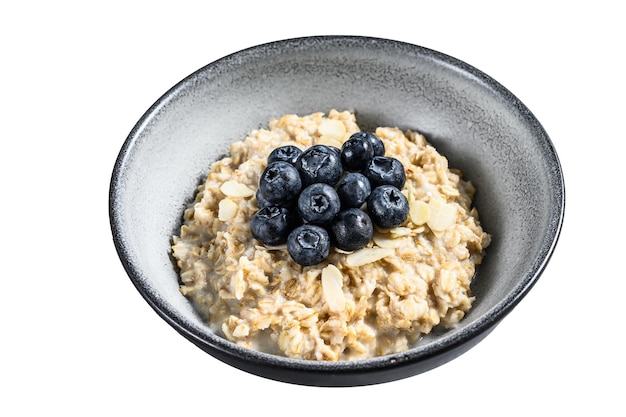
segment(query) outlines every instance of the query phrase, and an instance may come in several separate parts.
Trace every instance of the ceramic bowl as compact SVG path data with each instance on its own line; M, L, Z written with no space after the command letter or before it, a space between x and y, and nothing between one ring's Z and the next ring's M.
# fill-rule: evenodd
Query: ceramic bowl
M528 108L501 84L479 70L446 54L408 43L370 37L324 36L283 40L252 47L217 60L186 77L158 99L136 124L123 144L111 176L109 210L114 245L129 277L151 307L183 336L214 357L241 370L288 383L322 386L354 386L380 383L413 376L446 363L473 347L492 331L532 288L546 267L557 242L563 220L565 196L561 166L549 136ZM230 143L243 139L249 131L266 125L270 119L289 113L303 115L333 109L356 111L360 127L392 126L420 131L449 159L450 166L461 169L478 190L474 202L479 211L483 228L494 237L471 287L476 300L468 315L453 329L435 332L406 352L361 361L325 362L294 360L241 348L213 333L179 291L179 279L170 251L171 237L179 231L184 208L190 204L211 163L227 153Z

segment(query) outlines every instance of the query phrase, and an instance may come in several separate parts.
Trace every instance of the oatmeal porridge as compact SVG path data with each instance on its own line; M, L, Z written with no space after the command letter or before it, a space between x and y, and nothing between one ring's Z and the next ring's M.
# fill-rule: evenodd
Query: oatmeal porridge
M404 351L437 326L452 327L470 310L474 299L469 288L477 266L481 262L491 237L481 227L476 208L472 207L474 186L463 178L461 172L448 167L448 162L420 133L381 126L372 133L383 141L385 155L401 161L406 178L399 191L408 204L402 223L385 228L375 224L370 237L357 250L331 246L326 256L316 264L306 265L296 262L283 242L275 245L263 244L252 235L251 222L260 208L259 183L270 153L278 147L291 146L303 151L315 145L325 145L339 150L354 133L361 132L353 112L332 110L326 114L320 112L304 116L289 114L269 122L269 128L254 130L244 139L231 145L229 155L213 164L193 203L185 212L179 235L173 237L172 251L180 272L180 289L216 333L241 346L298 359L328 361L362 359Z

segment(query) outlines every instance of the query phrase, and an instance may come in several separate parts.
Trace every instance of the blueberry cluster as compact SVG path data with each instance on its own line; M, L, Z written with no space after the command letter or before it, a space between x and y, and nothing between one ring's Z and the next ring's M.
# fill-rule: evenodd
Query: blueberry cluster
M395 158L385 157L385 144L375 135L368 132L356 132L344 143L341 149L324 145L314 145L303 151L294 146L284 146L274 149L268 157L268 165L261 175L256 196L259 209L251 220L251 231L255 239L266 245L273 246L286 243L291 257L300 265L307 266L318 264L328 257L331 245L343 250L352 251L364 247L371 239L375 225L385 229L402 225L407 217L409 208L407 198L400 192L406 180L405 170L401 162ZM361 209L365 204L366 210Z

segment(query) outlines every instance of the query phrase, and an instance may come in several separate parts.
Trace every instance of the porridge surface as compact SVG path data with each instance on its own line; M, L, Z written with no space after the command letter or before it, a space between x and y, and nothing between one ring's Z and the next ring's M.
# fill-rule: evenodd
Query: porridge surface
M387 230L375 230L372 241L364 248L350 253L333 249L326 261L314 266L302 267L291 259L285 247L265 247L252 238L249 221L258 209L255 194L269 153L281 145L295 145L303 150L314 144L340 146L351 134L360 130L353 113L331 110L327 115L320 112L305 116L289 115L270 121L268 128L254 130L244 140L231 144L230 155L213 164L191 207L186 210L179 235L173 238L172 250L180 271L180 289L216 333L241 346L299 359L329 361L363 359L406 350L436 326L452 327L470 310L474 299L469 287L491 238L481 227L476 209L471 206L475 187L457 170L449 169L447 160L417 132L379 126L374 133L384 142L387 154L403 162L407 179L402 191L409 200L409 217L402 226Z

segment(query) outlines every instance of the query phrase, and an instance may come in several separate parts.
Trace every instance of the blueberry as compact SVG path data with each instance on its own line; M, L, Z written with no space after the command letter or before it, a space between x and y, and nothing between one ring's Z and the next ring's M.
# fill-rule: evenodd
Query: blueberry
M324 183L315 183L305 188L301 193L297 202L297 210L299 215L305 222L322 226L328 225L339 211L341 205L339 197L337 193L333 187Z
M341 202L342 209L343 208L361 207L367 199L371 191L371 187L368 179L363 174L354 172L355 173L349 173L341 179L337 187L337 193Z
M343 143L341 154L341 159L344 169L351 171L358 171L362 170L374 155L374 150L372 144L366 138L360 137L351 137Z
M340 158L337 154L331 147L323 145L315 145L306 149L298 158L295 165L299 172L304 186L316 183L325 183L334 186L340 178L343 172L343 169Z
M295 210L295 200L286 200L275 203L269 201L263 194L260 188L256 192L256 197L257 207L260 209L270 206L284 207Z
M341 157L341 149L337 147L329 145L327 145L329 149L330 149L335 152L338 156L340 159Z
M401 190L406 180L406 175L404 167L400 161L392 157L376 156L369 161L362 173L368 178L373 188L383 185L391 185Z
M381 139L374 134L367 132L361 131L355 133L350 136L350 138L362 138L368 140L372 145L374 152L374 156L384 156L385 152L385 148L384 144Z
M250 226L253 237L263 244L271 246L279 245L286 242L289 234L293 227L294 221L293 213L284 207L268 206L257 211L253 217Z
M296 161L299 156L302 152L300 148L292 145L286 145L274 149L269 155L267 161L269 163L278 161L282 161L287 162L293 165Z
M308 224L304 224L294 229L289 235L287 241L288 252L294 261L303 266L309 266L318 264L327 258L330 250L330 238L327 231L323 228L319 226Z
M403 195L399 189L391 185L382 185L374 189L371 193L367 201L367 209L373 223L382 228L391 228L401 226L405 221L408 215L409 207L407 198Z
M371 220L367 213L357 208L350 208L345 210L340 211L333 221L330 228L330 233L335 246L340 249L350 251L356 250L362 248L368 244L372 237L373 231L373 225Z
M260 209L274 205L269 201L268 201L259 188L256 193L256 199L258 208Z
M261 175L259 183L259 187L266 200L273 204L283 203L286 201L295 199L302 188L302 182L297 169L292 165L287 162L281 161L269 163Z

